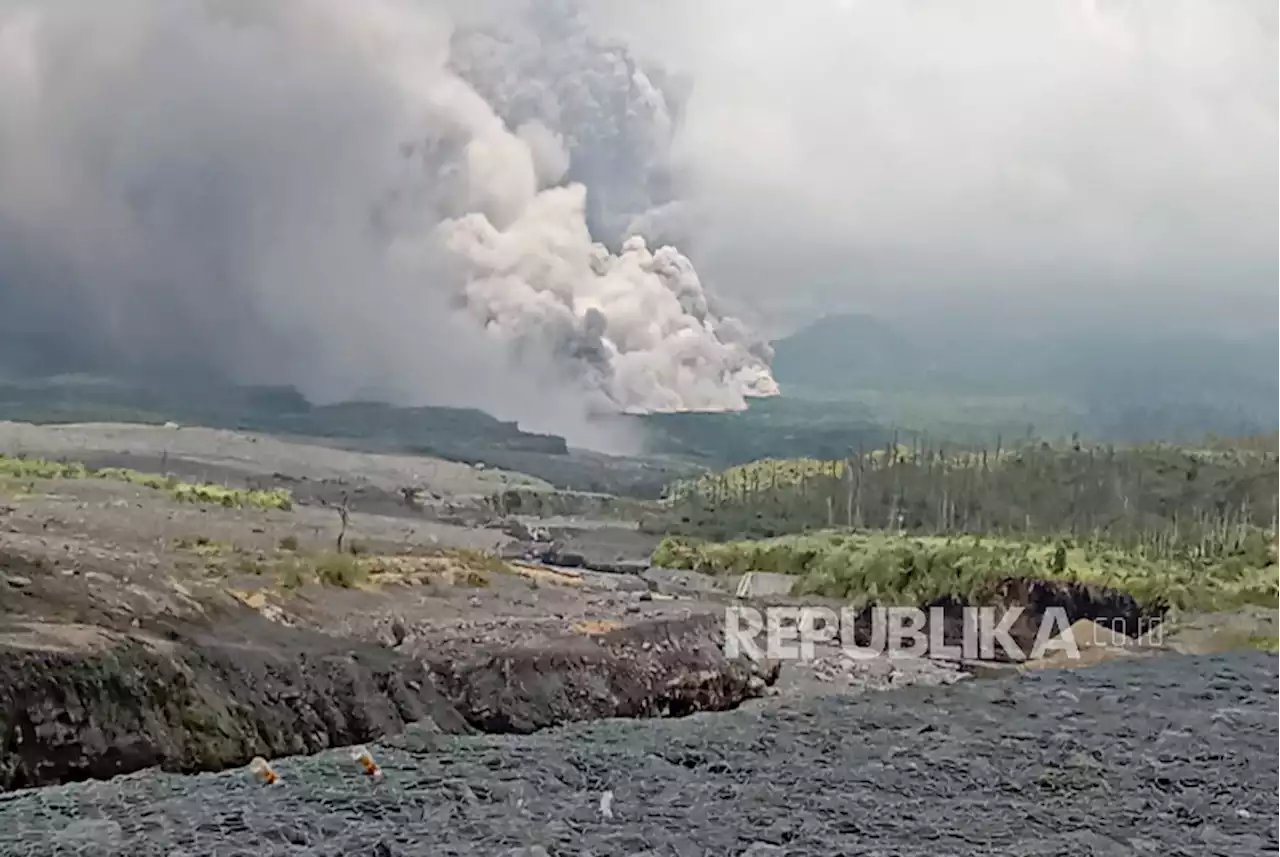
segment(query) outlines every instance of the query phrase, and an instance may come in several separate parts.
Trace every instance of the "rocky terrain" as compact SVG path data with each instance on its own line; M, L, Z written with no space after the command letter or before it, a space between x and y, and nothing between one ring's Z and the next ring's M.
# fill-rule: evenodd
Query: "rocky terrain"
M516 487L547 491L535 479L436 460L378 455L202 429L117 426L40 427L6 424L0 434L5 454L81 460L94 467L121 466L248 488L325 487L296 494L288 509L183 502L166 490L117 478L6 478L0 488L0 787L13 788L119 774L154 766L177 771L215 770L249 761L368 741L426 719L445 732L529 731L565 722L611 716L659 716L730 707L763 693L776 675L763 666L723 657L715 600L672 593L642 577L503 562L495 550L542 524L494 514L491 494ZM545 521L596 560L642 560L651 545L623 524L562 518ZM363 503L376 493L395 498L398 485L413 485L417 502Z
M108 855L230 857L234 855L455 855L545 857L576 855L720 855L766 857L809 855L1010 855L1161 855L1246 855L1276 853L1276 661L1259 653L1114 661L1083 670L1043 670L1015 680L965 682L953 688L916 687L861 696L780 698L746 710L669 720L607 721L518 736L449 737L418 729L369 748L382 776L367 778L345 750L278 761L276 785L266 786L244 769L192 776L141 773L110 781L0 795L0 853L18 855Z
M240 489L289 489L294 502L273 507L183 500L179 492L109 472L72 478L0 474L0 793L0 854L546 854L1251 853L1275 845L1274 802L1257 784L1275 781L1275 662L1257 655L1131 657L1213 649L1213 622L1186 623L1186 645L1090 650L1077 672L985 666L912 658L854 660L832 645L811 662L778 664L724 656L723 611L739 594L758 605L796 602L764 584L648 566L654 541L597 499L565 495L527 476L408 456L386 456L260 436L184 428L0 424L0 452L148 471ZM385 774L377 783L360 779L343 747L369 743ZM245 767L256 756L276 761L284 782L264 792ZM510 509L518 490L551 499Z

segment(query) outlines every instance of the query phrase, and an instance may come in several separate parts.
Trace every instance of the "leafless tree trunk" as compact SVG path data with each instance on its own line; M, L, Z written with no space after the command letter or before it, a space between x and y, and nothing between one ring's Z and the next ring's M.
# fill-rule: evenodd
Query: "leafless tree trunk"
M341 524L339 533L336 542L336 549L339 554L343 552L345 538L349 523L349 516L348 495L343 493L341 504L335 508L339 515Z

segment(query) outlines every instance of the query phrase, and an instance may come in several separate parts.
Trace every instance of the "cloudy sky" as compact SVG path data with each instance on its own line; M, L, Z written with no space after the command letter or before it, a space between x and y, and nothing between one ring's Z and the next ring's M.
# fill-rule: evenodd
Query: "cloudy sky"
M696 80L674 148L686 182L683 194L703 207L695 258L707 279L758 306L777 305L804 317L818 305L898 312L967 308L978 314L1053 321L1113 313L1158 324L1275 325L1277 292L1277 7L1264 0L1004 0L884 2L820 0L786 7L756 0L664 4L665 16L610 6L607 23Z
M990 332L1107 325L1157 330L1274 331L1277 317L1277 12L1274 2L1243 0L812 0L787 6L763 0L540 1L532 12L522 0L297 0L283 5L221 0L0 0L0 341L92 367L189 367L243 382L296 383L316 401L377 393L401 403L474 405L533 426L571 433L598 409L732 408L769 387L767 338L828 311L861 310Z

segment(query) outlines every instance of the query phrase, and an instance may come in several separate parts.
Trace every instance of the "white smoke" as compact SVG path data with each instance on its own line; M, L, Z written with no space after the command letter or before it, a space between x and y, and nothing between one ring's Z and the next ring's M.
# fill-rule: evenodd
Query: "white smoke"
M592 241L585 224L585 192L579 184L538 193L506 229L499 229L479 213L441 224L448 247L469 264L462 279L469 313L485 328L516 347L551 341L564 350L566 364L580 368L588 388L602 392L609 403L627 412L741 409L745 396L766 396L778 393L766 365L768 354L755 347L735 320L711 316L701 283L688 259L669 246L651 253L640 236L628 239L616 257Z
M406 0L299 0L285 4L234 0L113 0L111 4L0 0L0 329L41 330L103 362L191 364L248 382L297 383L311 398L332 400L374 391L405 403L470 405L567 434L590 411L740 409L748 396L775 394L767 353L735 320L716 315L689 260L669 246L652 251L634 238L613 256L587 230L587 187L564 183L577 144L539 114L510 125L449 66L451 24L438 10Z
M1098 325L1182 330L1275 328L1277 266L1277 4L1272 0L1063 0L895 3L878 0L817 0L783 5L769 0L595 0L588 5L596 32L611 31L636 51L692 78L693 92L682 103L670 160L679 179L673 194L691 208L692 242L683 243L705 280L764 311L770 324L839 310L906 317L934 329L1038 333Z
M589 186L588 224L609 243L621 237L632 222L654 208L671 202L670 155L680 109L688 91L685 80L669 80L661 67L643 64L623 42L601 38L580 15L585 3L512 0L499 12L481 16L478 23L461 28L453 37L450 64L511 126L534 120L559 134L573 158L569 176Z

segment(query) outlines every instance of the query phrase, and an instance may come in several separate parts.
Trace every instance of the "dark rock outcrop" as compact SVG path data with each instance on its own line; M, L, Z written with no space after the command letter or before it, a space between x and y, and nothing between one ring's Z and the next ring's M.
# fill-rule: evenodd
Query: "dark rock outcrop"
M1015 577L1000 581L985 595L972 599L956 595L943 596L920 605L926 614L925 632L931 635L935 609L941 609L943 622L942 639L948 646L960 646L964 639L965 609L971 607L994 607L997 622L1008 609L1021 608L1021 612L1008 628L1008 634L1021 652L1031 652L1049 610L1061 610L1067 625L1050 629L1060 631L1080 620L1089 620L1134 639L1157 625L1165 612L1163 605L1142 606L1133 596L1115 589L1074 581ZM856 645L867 646L872 638L872 607L865 607L855 619L853 635ZM998 661L1011 660L999 645L985 656Z
M434 688L423 664L374 646L349 645L318 635L304 634L291 645L226 642L199 638L180 641L122 637L110 646L89 651L0 648L0 788L20 788L88 778L108 777L155 766L174 771L216 770L246 763L254 756L276 757L366 741L400 729L407 723L430 718L445 732L469 732L467 724Z
M576 636L541 649L517 649L456 664L427 664L390 649L251 620L198 628L124 632L82 627L91 644L44 645L20 644L21 632L0 643L0 790L111 776L151 767L185 772L218 770L245 764L255 756L270 758L365 742L400 732L408 724L429 720L440 732L527 732L562 723L605 717L677 716L699 710L729 709L762 692L772 678L745 661L727 661L719 647L719 628L705 618L628 627L596 637ZM46 626L53 633L73 626Z
M1115 589L1076 581L1015 577L1001 581L989 596L978 600L974 606L997 605L997 614L1014 607L1022 608L1022 612L1009 627L1009 635L1023 652L1031 652L1048 611L1061 610L1068 627L1080 620L1090 620L1131 638L1136 638L1158 624L1164 612L1164 605L1142 606L1133 596ZM934 600L922 606L927 611L935 607L943 608L944 620L943 638L947 643L957 645L963 640L963 608L971 604L966 599L950 596ZM993 656L997 661L1006 659L1003 650L996 646Z
M777 667L765 668L745 658L730 660L723 655L723 631L715 617L705 616L681 620L650 622L575 640L542 650L516 649L461 662L434 665L439 686L470 724L485 732L525 733L564 723L608 717L680 716L699 711L732 709L748 698L760 697L777 678Z

